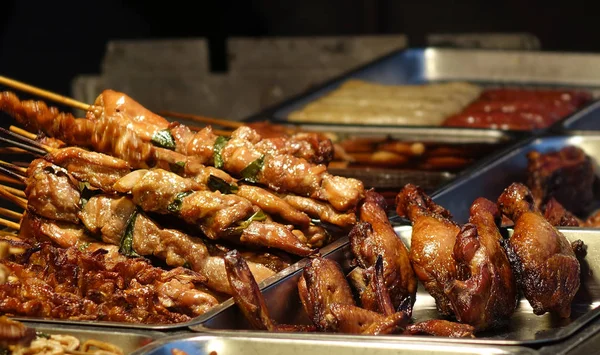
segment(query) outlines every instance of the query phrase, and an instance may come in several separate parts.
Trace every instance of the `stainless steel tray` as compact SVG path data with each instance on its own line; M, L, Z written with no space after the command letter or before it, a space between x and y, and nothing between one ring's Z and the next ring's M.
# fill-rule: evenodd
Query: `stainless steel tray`
M453 215L455 220L460 223L466 223L469 216L469 207L474 200L479 197L485 197L495 202L504 189L514 182L526 182L527 161L526 154L533 150L544 152L558 150L567 145L574 145L579 147L592 157L600 158L600 135L590 132L576 132L578 133L532 138L522 141L513 146L499 152L461 173L461 177L438 190L432 196L435 202L447 208Z
M582 239L588 246L587 265L582 266L585 271L588 266L591 273L582 272L582 286L572 305L572 314L570 320L558 320L549 315L535 316L526 300L522 299L508 327L495 331L478 334L477 339L451 339L439 337L415 336L403 336L383 337L382 339L398 339L424 342L459 343L533 346L559 341L570 336L600 315L600 309L595 308L600 304L600 279L595 275L600 275L600 231L575 228L571 229L566 228L561 230L569 240ZM285 324L310 324L298 298L297 283L302 271L298 270L273 285L262 290L271 315L277 322ZM232 306L221 309L210 318L198 325L190 328L194 331L218 333L222 331L238 331L241 335L251 329L238 307L232 304ZM420 286L418 290L413 316L416 321L439 318L434 299ZM350 269L351 251L348 242L325 256L337 261L347 273ZM409 247L412 230L411 226L396 226L396 232ZM323 334L310 334L309 339L317 339Z
M14 319L25 322L34 322L42 324L53 324L63 326L88 327L88 326L97 327L120 328L147 330L177 331L186 330L190 327L201 323L210 318L221 310L229 308L233 303L232 299L227 299L204 314L186 322L170 324L145 324L118 322L112 322L95 320L89 321L50 319L27 317L10 317ZM267 288L274 284L276 284L289 275L301 270L307 263L309 259L301 259L301 260L280 271L280 272L266 279L259 284L260 289ZM336 250L348 240L344 237L339 239L324 247L320 250L324 254L331 253L332 250Z
M326 132L333 134L340 140L351 138L383 139L388 138L394 140L410 142L421 142L427 144L447 144L451 146L470 146L482 148L481 153L473 156L474 163L485 158L487 152L494 152L506 147L525 137L522 133L489 130L467 129L414 128L410 129L399 127L362 127L358 130L354 127L350 127L342 125L332 125L327 127ZM407 183L418 181L424 189L431 192L454 179L457 173L469 166L457 169L421 170L410 166L394 168L390 167L363 167L329 168L331 174L355 178L363 181L366 187L380 189L395 190ZM323 127L318 125L306 125L301 128L306 131L318 131L323 132Z
M286 123L289 114L335 89L348 79L360 79L385 84L419 84L431 82L456 81L466 81L487 86L516 86L555 88L580 88L589 89L597 98L600 87L600 55L575 53L520 51L512 50L507 51L429 48L400 50L332 80L314 89L285 101L278 105L263 111L246 119L247 121L270 120L280 123ZM441 132L452 129L439 128Z
M501 355L518 354L525 355L539 353L535 350L524 347L519 347L487 345L472 345L452 343L445 344L439 343L425 343L405 338L401 340L378 337L364 337L325 335L315 336L303 334L288 334L266 333L242 334L223 333L217 335L205 334L193 336L186 335L163 338L136 351L131 355L172 355L175 348L191 355L210 354L214 355L251 354L274 355L278 354L347 355L358 355L367 353L374 355L402 354L411 355L458 354L494 354Z
M24 322L25 325L34 329L39 332L52 335L70 335L75 337L82 342L93 339L109 343L117 346L121 348L125 354L131 353L167 335L163 332L151 331L143 331L116 329L85 327L78 327L52 324L48 324L29 322Z
M581 131L600 130L600 102L595 102L577 113L564 120L558 127L564 130L575 131Z

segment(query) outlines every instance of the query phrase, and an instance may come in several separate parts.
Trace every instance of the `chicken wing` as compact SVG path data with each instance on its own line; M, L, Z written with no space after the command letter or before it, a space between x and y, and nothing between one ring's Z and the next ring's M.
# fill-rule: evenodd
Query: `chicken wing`
M498 228L501 219L501 215L495 203L484 198L479 198L471 205L469 223L464 225L458 235L454 249L454 257L457 262L458 272L460 279L452 281L445 290L458 321L472 325L478 330L482 330L505 324L515 311L518 300L518 294L516 282L506 252L501 244L503 240Z
M408 249L396 234L387 217L386 210L386 202L382 196L371 190L366 193L366 197L360 208L360 221L352 230L349 237L353 253L361 270L362 278L357 271L353 276L354 285L359 289L362 306L367 309L378 312L383 312L378 306L376 288L364 271L374 266L379 255L383 258L383 276L394 307L395 311L405 311L411 315L417 288L417 280L410 262Z
M512 183L501 195L498 200L500 210L515 222L514 232L509 241L512 263L516 273L519 278L525 296L530 303L536 315L541 315L547 312L553 312L564 318L570 317L571 309L571 303L580 285L580 265L568 240L544 218L534 204L534 198L530 190L521 183Z
M449 299L445 294L444 290L447 283L457 278L456 263L453 254L456 237L460 230L459 226L451 220L452 216L449 211L436 204L418 187L408 183L396 197L397 211L398 216L409 218L413 225L411 240L410 259L417 277L423 284L428 292L434 297L439 312L444 315L453 315L452 307Z

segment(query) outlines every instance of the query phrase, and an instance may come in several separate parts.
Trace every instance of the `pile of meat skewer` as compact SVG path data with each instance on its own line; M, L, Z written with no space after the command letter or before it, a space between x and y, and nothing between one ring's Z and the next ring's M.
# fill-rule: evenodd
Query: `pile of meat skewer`
M10 198L26 211L20 217L19 238L33 248L30 256L59 269L86 260L85 265L114 274L117 269L133 269L110 295L92 303L102 311L86 312L83 306L71 307L66 313L46 299L43 307L22 308L7 306L2 311L10 314L79 319L93 313L104 320L150 323L182 322L203 313L231 293L225 270L223 254L234 248L240 250L257 280L265 280L300 257L318 254L318 249L351 229L356 222L355 207L365 195L361 181L328 174L326 164L332 157L331 142L313 134L297 134L287 138L264 139L249 127L241 127L227 137L214 134L209 126L196 132L183 125L171 123L147 110L125 95L108 90L103 93L85 118L77 118L37 101L21 101L11 92L0 93L0 109L8 113L29 130L41 134L34 140L12 134L12 138L27 143L19 146L40 156L25 169L3 162L2 170L26 186L24 192L13 189ZM53 277L45 271L25 268L22 272L30 272L45 283L44 287L82 296L72 302L84 304L95 297L92 286ZM143 291L147 297L138 297L135 309L147 307L145 313L119 308L128 294ZM7 297L17 300L27 292L6 291ZM156 273L152 283L144 279L145 273ZM32 264L22 260L13 260L14 265ZM64 265L55 263L56 255L65 260ZM160 261L152 264L136 256ZM9 190L2 186L6 198Z

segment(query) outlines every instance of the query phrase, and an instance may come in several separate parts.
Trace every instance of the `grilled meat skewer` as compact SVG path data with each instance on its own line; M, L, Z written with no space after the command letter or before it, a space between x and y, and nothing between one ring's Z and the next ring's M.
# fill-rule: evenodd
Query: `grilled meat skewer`
M209 127L193 135L188 134L170 133L185 126L165 127L161 134L153 142L160 147L155 147L134 130L140 125L131 124L123 126L123 122L131 122L132 118L123 111L116 110L109 115L103 114L94 119L76 119L71 115L49 108L40 102L19 101L13 93L1 93L0 98L0 109L7 112L27 127L41 130L49 136L61 139L70 145L77 145L87 147L125 159L135 167L142 168L157 165L163 168L173 164L181 163L185 166L197 164L209 164L226 170L241 178L265 185L278 192L287 192L327 201L339 211L345 211L354 207L362 197L364 187L360 181L328 174L324 164L314 165L305 159L285 154L279 154L276 149L265 150L257 147L262 138L249 127L241 127L232 134L231 139L217 137ZM186 150L169 151L185 145L176 143L175 136L184 137ZM198 149L188 149L200 145Z
M115 195L108 195L100 193L83 200L75 180L66 172L56 172L51 164L40 158L32 163L32 170L37 172L30 180L26 190L30 199L28 209L48 219L53 219L54 223L36 223L37 229L57 244L66 247L73 246L80 242L88 242L91 238L86 234L97 235L105 242L119 247L125 255L133 255L156 256L164 260L171 266L181 266L186 265L206 277L209 287L220 292L230 293L222 259L210 256L206 247L202 240L173 229L163 229L145 214L139 211L131 197ZM266 278L273 275L274 271L260 264L250 263L256 278L261 281ZM53 179L59 182L48 186L47 181Z
M279 248L295 254L308 255L314 251L306 244L308 235L316 244L322 243L326 236L324 230L316 226L309 226L304 233L289 226L266 220L267 216L263 214L247 200L240 196L208 190L208 187L189 179L183 178L173 173L158 169L151 170L136 170L120 178L114 185L100 188L106 190L132 194L133 201L145 211L177 215L187 222L198 225L209 238L234 238L244 243ZM62 202L69 204L60 211L71 211L68 216L48 216L40 209L45 208L43 203L32 203L32 209L42 205L36 213L49 218L76 222L80 197L77 193L75 180L67 178L69 174L64 170L58 175L36 174L36 164L31 165L28 172L32 178L52 178L72 187L63 189L74 194ZM65 148L58 154L52 153L48 160L60 163L73 162L65 152L67 150L77 157L92 155L103 157L103 155L84 151L78 148ZM53 184L34 184L42 189L39 193L31 188L28 189L32 198L51 198ZM85 181L101 180L102 174L96 174L97 169L77 170L78 176ZM106 173L111 177L101 181L114 182L114 175ZM50 164L43 160L35 160L40 164L45 165ZM271 204L266 206L269 212L275 211ZM116 174L117 178L123 174ZM59 172L61 168L55 167Z

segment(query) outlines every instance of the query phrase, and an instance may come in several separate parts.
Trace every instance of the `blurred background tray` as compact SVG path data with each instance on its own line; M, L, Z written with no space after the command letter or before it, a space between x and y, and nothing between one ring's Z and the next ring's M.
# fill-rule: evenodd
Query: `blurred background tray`
M597 98L600 86L600 56L589 54L508 50L509 51L426 48L400 50L330 81L317 88L290 99L274 107L265 110L246 119L252 121L269 119L282 123L288 122L288 115L336 89L348 79L359 79L380 84L399 85L459 81L465 81L488 87L494 87L555 88L587 89Z

